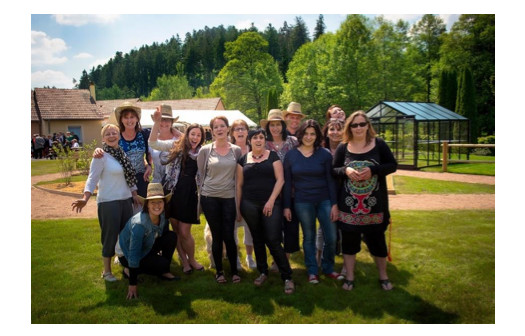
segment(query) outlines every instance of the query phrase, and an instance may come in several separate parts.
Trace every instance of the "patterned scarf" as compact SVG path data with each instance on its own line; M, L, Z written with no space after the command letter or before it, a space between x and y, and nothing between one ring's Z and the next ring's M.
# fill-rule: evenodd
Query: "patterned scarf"
M102 148L106 152L115 158L120 164L123 168L126 181L129 187L131 187L137 184L137 180L134 168L132 167L131 162L121 147L115 148L111 147L104 143Z
M178 181L181 171L182 167L181 163L182 159L182 153L179 153L177 157L171 162L166 166L165 174L163 178L163 182L162 183L165 190L174 191ZM194 152L191 150L189 151L188 156L189 159L197 160L198 154L200 147Z

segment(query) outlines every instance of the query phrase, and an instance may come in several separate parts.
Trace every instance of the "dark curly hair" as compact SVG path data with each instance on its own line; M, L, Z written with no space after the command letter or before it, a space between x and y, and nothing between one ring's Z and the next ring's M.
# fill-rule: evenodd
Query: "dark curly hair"
M301 124L296 134L297 139L300 145L302 144L302 140L304 136L305 132L307 128L313 128L315 132L316 136L316 138L314 142L314 149L318 149L321 145L323 138L320 125L317 121L312 119L308 119Z

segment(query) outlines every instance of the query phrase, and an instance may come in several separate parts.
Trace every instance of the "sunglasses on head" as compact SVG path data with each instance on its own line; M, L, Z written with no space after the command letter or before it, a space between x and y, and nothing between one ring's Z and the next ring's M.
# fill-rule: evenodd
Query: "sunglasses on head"
M360 123L354 123L350 124L350 127L353 128L357 128L358 126L363 128L363 127L367 126L367 122L362 122Z

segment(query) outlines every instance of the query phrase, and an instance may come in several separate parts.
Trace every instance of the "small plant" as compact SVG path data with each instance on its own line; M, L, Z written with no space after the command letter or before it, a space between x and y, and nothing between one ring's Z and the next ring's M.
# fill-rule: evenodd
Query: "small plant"
M69 147L60 145L56 146L56 144L53 148L57 156L59 163L59 169L61 174L64 179L65 185L69 186L71 182L71 178L73 171L75 167L75 159L72 152Z
M82 150L78 151L76 154L76 169L79 170L81 175L88 175L93 152L97 145L96 139L92 141L92 142L83 146Z

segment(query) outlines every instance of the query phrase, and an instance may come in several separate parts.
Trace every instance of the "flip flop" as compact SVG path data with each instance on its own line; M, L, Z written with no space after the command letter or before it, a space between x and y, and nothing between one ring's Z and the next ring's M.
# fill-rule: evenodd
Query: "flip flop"
M386 291L389 291L393 289L392 283L391 283L389 279L385 279L383 280L379 279L379 283L382 289Z

